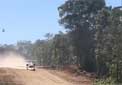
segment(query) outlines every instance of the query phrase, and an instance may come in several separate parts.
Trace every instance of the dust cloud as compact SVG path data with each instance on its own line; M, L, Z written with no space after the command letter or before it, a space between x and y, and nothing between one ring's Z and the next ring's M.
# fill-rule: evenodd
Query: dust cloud
M26 61L23 56L20 55L16 53L12 52L7 52L1 55L0 53L0 67L3 68L10 68L21 69L25 69L26 67L27 62Z

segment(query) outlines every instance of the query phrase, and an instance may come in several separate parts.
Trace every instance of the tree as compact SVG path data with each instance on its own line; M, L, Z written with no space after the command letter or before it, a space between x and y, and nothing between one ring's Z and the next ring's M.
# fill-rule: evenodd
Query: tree
M96 53L97 63L98 71L98 75L103 76L104 72L105 74L108 73L109 75L109 77L113 78L115 81L120 82L121 82L122 76L121 78L122 74L122 70L121 72L122 66L122 60L121 56L122 52L121 53L122 47L122 28L121 30L122 23L120 19L121 14L122 16L122 11L117 9L104 9L100 11L97 17L96 22L96 31L95 35L96 43L96 51L95 49ZM107 67L107 69L109 70L105 71Z
M63 67L63 66L71 64L71 62L74 63L71 61L73 56L70 55L72 54L71 51L72 49L69 47L71 46L70 42L69 38L70 39L68 36L68 34L64 34L63 32L59 32L59 33L55 35L53 39L54 45L54 52L55 56L54 54L56 60L54 60L58 63L56 63L59 67Z
M107 69L106 65L107 59L110 61L112 49L111 37L112 39L109 28L111 24L111 17L110 19L111 14L111 10L110 10L107 8L103 8L98 14L96 17L96 26L95 30L96 28L95 35L96 45L95 52L97 64L97 73L99 77L100 75L100 77L106 74L107 73Z
M81 66L80 67L86 70L87 71L95 71L95 65L94 61L95 63L94 50L94 41L93 37L94 33L94 21L95 23L94 17L97 13L99 9L100 11L105 5L105 4L104 0L69 0L67 1L62 5L58 8L59 12L59 15L61 19L60 19L59 23L65 27L71 35L72 39L73 46L75 47L74 50L74 55L78 56L77 57L77 64Z
M35 56L37 60L39 65L48 66L50 66L52 61L51 56L52 58L52 50L53 52L52 47L52 41L50 40L46 41L48 40L38 40L34 43L33 48L33 56Z
M111 65L112 69L111 68L112 74L111 75L117 82L121 82L122 83L121 79L122 81L122 70L121 72L122 68L122 56L121 58L122 52L121 53L122 47L122 20L121 22L120 18L122 15L122 10L118 9L113 9L112 12L111 29L111 31L110 29L111 33L113 42L112 52L113 51L112 53L113 57L111 64L112 63Z
M53 34L50 33L46 33L45 36L47 39L48 40L49 40L53 38Z
M16 50L19 51L17 52L24 56L28 59L31 59L29 60L33 59L32 55L31 51L32 53L32 45L31 41L18 41L16 46Z

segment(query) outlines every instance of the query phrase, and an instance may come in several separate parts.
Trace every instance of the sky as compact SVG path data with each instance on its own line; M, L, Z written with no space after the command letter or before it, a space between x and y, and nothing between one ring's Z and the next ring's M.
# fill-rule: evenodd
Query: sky
M29 40L34 41L38 39L44 39L44 35L47 33L51 33L55 34L59 32L57 31L64 31L64 28L61 26L60 26L58 22L59 18L57 7L58 7L66 1L67 0L0 0L0 38L0 44L14 44L18 41L23 40ZM106 2L108 6L112 5L113 6L117 6L121 5L120 0L106 0ZM2 32L1 30L4 29L5 29L5 32Z

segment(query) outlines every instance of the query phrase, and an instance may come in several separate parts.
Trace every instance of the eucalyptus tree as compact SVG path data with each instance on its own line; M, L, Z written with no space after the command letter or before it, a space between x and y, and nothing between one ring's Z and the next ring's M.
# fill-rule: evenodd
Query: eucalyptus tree
M70 34L72 39L73 46L75 47L74 50L74 55L77 56L77 64L81 66L80 67L86 70L87 71L95 71L95 65L94 67L95 62L94 51L94 38L93 40L94 34L94 25L95 21L94 18L98 11L99 10L105 6L105 1L103 0L68 0L58 8L59 12L59 14L60 18L59 23L65 27Z

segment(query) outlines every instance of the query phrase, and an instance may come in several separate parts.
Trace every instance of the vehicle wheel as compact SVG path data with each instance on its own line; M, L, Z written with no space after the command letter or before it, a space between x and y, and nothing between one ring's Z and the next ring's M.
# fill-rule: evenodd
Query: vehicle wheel
M35 69L32 70L35 71Z
M26 70L28 70L28 67L26 67Z

